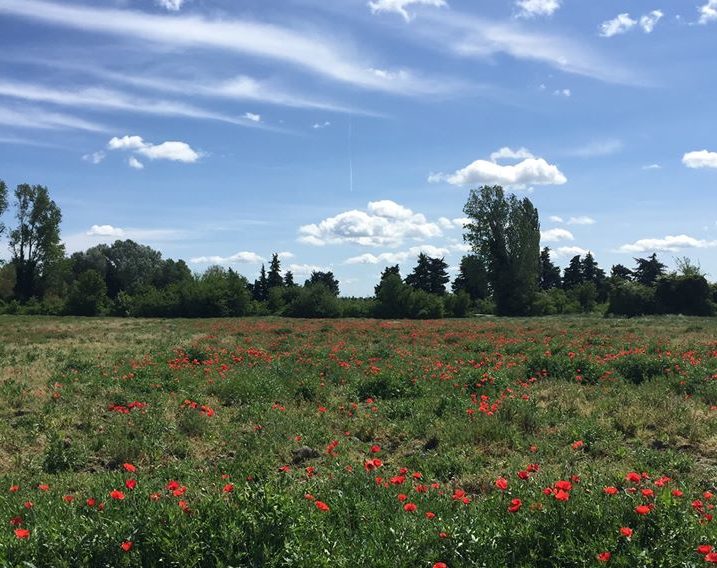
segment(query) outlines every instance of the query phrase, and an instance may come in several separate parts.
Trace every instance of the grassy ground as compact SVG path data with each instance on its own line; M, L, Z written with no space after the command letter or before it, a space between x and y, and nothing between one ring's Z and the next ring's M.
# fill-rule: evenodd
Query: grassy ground
M621 320L574 318L447 320L433 322L311 321L273 319L209 320L154 320L0 317L0 523L0 566L442 566L701 566L713 558L706 547L717 543L711 508L717 471L717 320L688 318Z

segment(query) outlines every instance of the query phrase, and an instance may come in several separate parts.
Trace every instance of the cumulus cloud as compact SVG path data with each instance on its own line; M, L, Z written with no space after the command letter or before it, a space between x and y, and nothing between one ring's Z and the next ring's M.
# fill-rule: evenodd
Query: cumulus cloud
M510 188L520 189L532 185L561 185L567 182L567 179L557 166L550 164L542 158L528 157L513 165L502 165L497 163L496 159L507 157L512 153L514 158L520 154L530 154L523 148L515 152L509 148L503 148L491 155L491 161L479 159L452 174L434 173L429 175L428 181L432 183L444 182L459 186L470 185L495 184Z
M182 7L186 0L157 0L157 4L161 6L170 11L179 11Z
M630 244L625 244L619 247L619 252L635 253L654 252L676 252L682 249L689 248L708 248L717 247L717 241L710 241L699 239L683 234L679 235L669 236L662 238L651 238L641 239Z
M283 260L287 260L295 257L296 256L292 253L288 251L282 251L284 252L279 252L278 255L279 259Z
M86 233L86 235L91 236L104 236L121 237L125 235L125 231L123 229L109 225L93 225Z
M444 0L375 0L368 3L369 8L373 14L384 12L391 12L400 14L407 22L411 20L413 16L406 8L415 5L423 5L437 7L446 7L448 3Z
M128 160L128 165L132 168L137 170L141 170L144 169L144 164L138 160L138 159L133 156L130 156Z
M551 222L562 223L564 222L564 219L562 217L553 215L554 216L550 216L549 219Z
M441 228L446 229L453 229L457 228L461 229L470 223L470 219L466 218L459 218L451 219L444 217L440 217L437 221Z
M217 256L204 256L192 258L189 261L195 264L228 264L233 263L252 264L256 264L266 260L255 252L242 251L227 257Z
M527 149L522 147L516 150L514 150L509 147L503 147L496 151L490 154L490 161L496 162L502 159L519 159L534 158L534 155Z
M285 270L291 271L294 276L301 277L305 277L309 276L313 272L327 272L332 268L323 266L307 264L290 264Z
M435 222L429 222L423 214L416 213L401 205L389 200L383 200L368 203L367 211L351 210L323 220L316 224L303 225L299 229L299 241L303 243L318 246L333 244L351 243L366 246L399 246L407 239L422 240L443 235L440 227Z
M249 112L247 112L242 116L247 119L253 122L261 122L262 118L261 119L261 115Z
M569 231L565 229L561 228L554 228L545 231L541 231L541 241L546 242L557 242L563 240L574 240L574 235Z
M591 225L596 223L596 220L588 216L579 216L575 217L570 217L567 222L568 225Z
M142 137L126 135L120 138L115 136L108 142L107 149L114 150L132 151L151 160L162 160L177 161L185 163L193 163L200 159L201 154L192 149L187 143L179 141L169 141L158 144L152 144L144 141ZM130 156L130 166L135 167L140 163L134 156Z
M537 16L550 16L560 8L561 0L517 0L516 5L519 10L517 16L522 17L531 18Z
M664 13L660 10L655 10L643 15L637 20L630 17L629 13L622 13L613 19L603 22L600 27L600 35L603 37L611 37L625 33L631 30L638 25L646 33L651 33L659 21L664 17Z
M417 257L419 254L423 253L433 258L442 258L451 253L449 248L438 247L431 245L422 245L413 247L406 251L392 252L383 253L376 255L368 253L349 258L345 262L345 264L393 264L403 262L411 258Z
M707 3L699 7L699 11L700 15L699 22L701 24L706 24L713 21L717 21L717 0L708 0Z
M555 258L572 257L578 255L583 256L590 252L589 250L578 246L562 246L555 249L550 249L550 255Z
M706 150L699 151L694 151L685 153L682 159L682 163L689 168L717 168L717 152L713 152Z
M82 159L96 165L100 163L104 160L106 156L105 152L101 151L98 151L93 153L82 155Z

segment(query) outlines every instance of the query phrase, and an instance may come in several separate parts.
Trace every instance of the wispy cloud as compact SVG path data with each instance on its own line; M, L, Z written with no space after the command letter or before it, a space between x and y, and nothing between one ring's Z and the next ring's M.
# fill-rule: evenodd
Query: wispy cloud
M62 113L52 112L34 107L8 107L0 106L0 123L9 126L22 128L43 129L70 129L83 130L93 132L104 132L110 129L106 126L98 123Z
M567 151L566 154L571 156L588 158L587 157L605 156L612 155L623 149L624 143L618 139L608 139L606 140L598 140L590 142Z

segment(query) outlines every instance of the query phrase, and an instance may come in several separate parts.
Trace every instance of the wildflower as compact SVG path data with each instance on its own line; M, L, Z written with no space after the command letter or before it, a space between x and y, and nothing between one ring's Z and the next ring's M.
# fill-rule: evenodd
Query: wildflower
M114 489L109 495L110 497L115 500L123 500L125 499L125 495L122 491Z
M626 527L621 527L620 530L621 535L627 538L631 538L634 532L632 528Z
M640 515L647 515L650 511L651 510L649 506L644 505L640 505L636 507L635 508L635 512Z
M672 496L677 497L682 497L684 494L681 490L677 489L673 489L671 492Z
M434 563L432 568L448 568L447 564L443 562L438 562Z
M125 481L125 486L130 490L134 490L137 484L137 481L134 479L129 479Z
M704 558L705 562L710 563L717 563L717 553L713 552L709 552L711 553L706 554Z
M572 483L563 480L559 480L554 484L555 488L559 490L566 491L566 492L572 490Z
M704 555L709 553L713 551L713 546L706 544L704 544L697 547L697 552Z
M618 489L616 487L612 486L607 486L603 488L603 492L607 495L614 495L618 493Z
M65 495L64 497L63 495L63 499L66 503L70 503L74 501L74 496L70 495Z
M626 476L626 480L633 483L639 483L642 479L641 475L635 472L629 472Z
M129 552L133 547L133 542L129 541L125 541L120 544L120 548L125 552Z
M166 486L166 490L173 491L179 488L180 486L179 482L178 482L174 480L170 480Z
M228 484L224 485L223 490L224 493L229 493L233 491L234 489L234 485L231 483L226 483Z
M584 441L580 440L573 442L572 445L571 444L573 450L577 450L582 448L585 444Z
M503 491L507 490L508 486L508 482L505 478L501 477L500 477L495 481L495 485L499 490Z
M330 510L330 507L325 503L321 501L317 500L315 503L316 508L320 510L320 511L327 512Z
M404 504L403 509L407 512L414 512L417 510L417 506L413 503L409 503L411 502Z
M516 498L511 500L511 503L508 508L508 512L513 513L519 511L522 505L522 501Z
M124 463L123 465L123 469L128 472L132 473L136 472L136 468L133 464L129 463Z
M397 497L400 502L403 502L407 500L408 498L408 496L404 494L399 494Z
M94 507L96 504L96 499L92 498L88 498L87 500L86 498L86 505L89 507Z
M372 445L370 450L372 454L373 453L378 453L381 451L381 447L380 446L375 444L376 445Z
M18 492L20 488L20 486L18 485L11 485L9 489L9 492L14 493Z
M425 513L425 517L430 520L436 517L435 513L429 511Z
M611 553L607 551L603 552L602 552L597 555L597 560L601 562L608 562L611 558Z
M564 501L562 502L569 500L570 494L566 491L559 489L557 489L554 494L555 499L559 501Z
M43 491L48 491L49 489L49 485L47 484L39 484L37 487L38 490Z
M30 530L26 529L19 528L14 530L14 533L17 539L28 539L30 536Z
M13 526L17 526L15 527L21 526L23 521L22 517L18 516L16 516L10 519L10 525Z

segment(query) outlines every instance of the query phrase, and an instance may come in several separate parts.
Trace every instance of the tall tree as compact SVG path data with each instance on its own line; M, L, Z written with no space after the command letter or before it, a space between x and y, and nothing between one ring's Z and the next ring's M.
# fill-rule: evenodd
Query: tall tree
M431 285L431 259L424 253L420 253L417 259L417 263L412 272L405 279L405 283L415 289L419 289L430 293Z
M489 289L488 274L484 263L479 256L473 254L462 257L459 268L459 273L452 285L453 292L457 294L461 291L465 291L473 301L485 299L489 293Z
M538 212L528 198L520 200L514 195L506 197L501 186L484 186L477 190L473 189L463 210L469 218L464 239L472 245L473 249L486 263L498 315L520 315L529 313L537 289L539 272L540 234Z
M583 268L580 255L575 255L570 261L568 267L566 267L563 273L563 288L567 290L575 288L584 282L583 273Z
M4 214L7 209L8 205L8 201L7 186L3 180L0 180L0 218ZM0 219L0 238L4 232L6 228L4 224Z
M271 260L267 280L267 285L268 289L276 287L284 287L284 281L281 274L280 261L277 253L274 253Z
M400 268L398 264L394 265L385 267L380 277L379 282L374 288L375 293L376 297L379 293L383 280L388 276L392 274L396 275L400 278Z
M310 278L305 281L305 288L317 284L322 284L335 296L339 296L339 281L336 279L331 271L326 272L320 271L312 271Z
M429 265L429 288L428 292L439 295L444 295L446 291L446 284L449 282L450 278L448 274L448 265L443 257L441 258L430 258Z
M646 259L642 258L635 258L636 265L637 265L633 273L635 281L646 286L654 286L658 278L665 275L666 265L658 260L656 253L654 253Z
M10 232L10 244L12 259L16 272L15 294L21 300L26 300L38 293L40 281L49 274L52 268L64 255L64 247L60 241L60 225L62 217L60 209L50 197L47 187L38 185L20 184L15 191L17 227Z
M109 296L115 298L121 290L133 294L143 287L152 284L159 278L164 263L160 252L149 247L128 239L129 240L118 240L108 247L100 245L100 250L106 256L107 262L106 282Z
M633 272L622 264L617 264L612 266L611 271L610 279L614 281L631 281L633 276Z
M253 298L258 301L266 301L268 298L268 280L264 264L262 264L259 279L255 281L252 290Z
M295 282L294 281L293 273L291 271L287 271L284 277L284 284L287 288L291 288L296 286Z
M550 250L548 246L542 249L540 256L540 267L539 284L541 289L546 290L561 287L561 269L553 263L550 256Z

